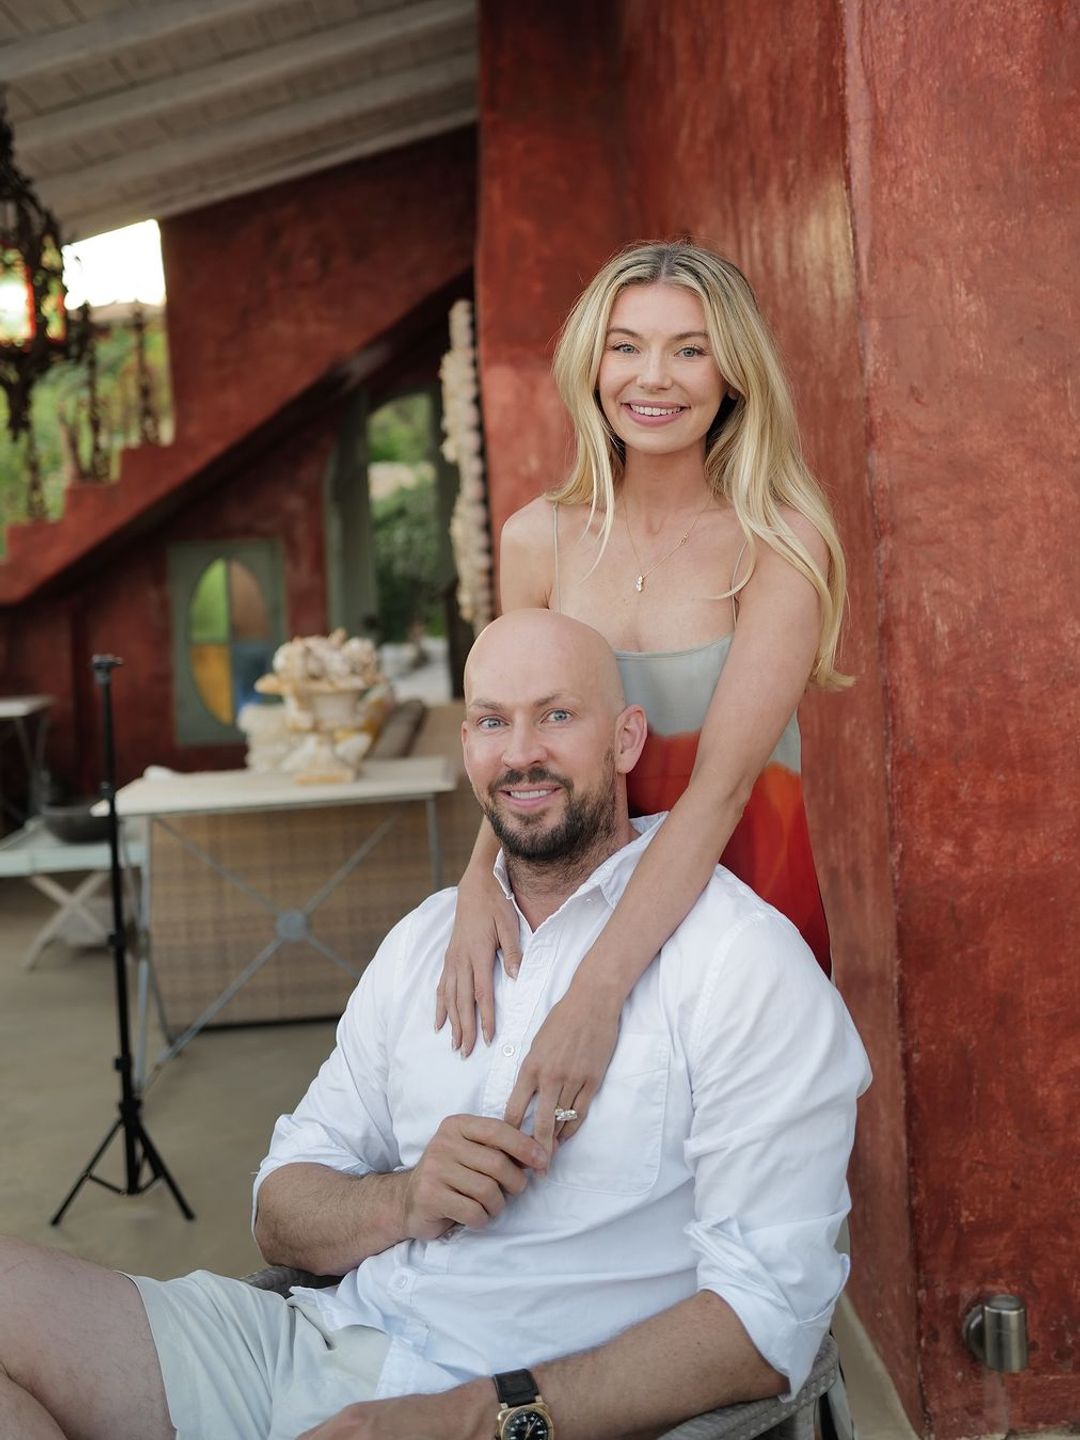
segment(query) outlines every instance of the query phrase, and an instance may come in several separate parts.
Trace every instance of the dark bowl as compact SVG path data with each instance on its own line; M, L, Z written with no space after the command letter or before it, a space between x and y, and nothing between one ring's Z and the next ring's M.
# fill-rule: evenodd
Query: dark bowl
M63 803L47 803L42 806L41 819L51 834L61 841L70 844L90 844L108 841L108 816L94 816L90 812L97 799L91 798Z

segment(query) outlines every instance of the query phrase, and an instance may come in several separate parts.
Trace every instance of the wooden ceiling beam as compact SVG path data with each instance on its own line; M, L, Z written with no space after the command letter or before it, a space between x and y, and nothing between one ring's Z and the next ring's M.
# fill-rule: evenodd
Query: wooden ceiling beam
M451 35L457 29L465 36L475 19L475 0L426 0L341 24L190 71L75 104L19 122L17 138L20 159L32 169L35 151L76 140L83 142L97 132L119 126L135 127L151 118L168 120L168 112L226 97L265 82L285 82L299 74L342 59L366 56L374 58L397 44Z
M145 43L163 43L183 34L242 15L271 8L275 0L157 0L153 3L109 12L84 22L53 29L0 46L0 82L25 84L46 73L70 69L80 63L106 59Z
M93 197L157 180L168 172L211 163L235 154L238 173L244 170L243 151L277 143L329 126L338 125L418 100L436 99L439 95L476 82L477 56L468 52L435 61L292 104L247 115L229 125L203 129L138 149L101 163L39 179L37 187L44 201L70 230L72 213L93 208Z
M477 118L475 106L453 108L430 118L394 128L360 140L313 152L287 163L265 165L234 172L226 178L207 177L205 181L161 190L149 186L137 196L102 204L100 196L65 218L65 232L76 238L96 234L149 218L163 219L286 182L474 124Z

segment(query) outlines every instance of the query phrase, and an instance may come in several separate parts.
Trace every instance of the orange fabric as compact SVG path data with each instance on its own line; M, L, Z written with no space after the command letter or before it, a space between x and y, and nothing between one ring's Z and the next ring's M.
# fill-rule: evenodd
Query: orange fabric
M763 899L787 916L798 928L826 974L831 974L829 936L811 849L800 776L781 764L769 763L757 781L742 816L720 860ZM627 780L631 813L642 815L671 809L688 785L697 751L699 734L689 732L668 737L650 733L637 765Z

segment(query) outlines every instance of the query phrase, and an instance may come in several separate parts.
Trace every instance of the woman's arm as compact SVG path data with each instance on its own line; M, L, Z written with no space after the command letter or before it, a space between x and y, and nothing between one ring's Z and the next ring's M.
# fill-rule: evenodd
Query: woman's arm
M522 1067L504 1117L512 1124L520 1124L533 1094L538 1095L533 1134L545 1147L553 1143L555 1106L576 1109L579 1118L560 1129L560 1138L567 1138L579 1127L602 1080L617 1038L619 1013L630 990L701 895L743 811L753 787L804 692L816 654L820 622L817 592L794 568L768 547L759 546L758 566L742 593L735 637L704 722L696 763L688 786L647 849L606 926L581 963L571 987L541 1028ZM787 517L823 568L828 560L821 536L800 516Z
M473 1050L477 1036L477 1012L485 1042L490 1043L495 1027L493 976L496 953L500 949L507 974L516 975L521 961L518 916L492 874L499 844L486 819L482 821L471 857L460 883L454 926L436 996L436 1030L450 1019L452 1044L466 1056ZM502 609L547 608L553 573L551 505L541 498L506 520L501 535L500 566Z
M436 1031L450 1020L452 1046L466 1056L472 1052L477 1038L477 1014L485 1043L491 1043L495 1027L493 969L500 949L507 974L516 975L521 962L519 918L492 873L500 845L485 817L481 824L468 865L459 883L454 925L436 992Z

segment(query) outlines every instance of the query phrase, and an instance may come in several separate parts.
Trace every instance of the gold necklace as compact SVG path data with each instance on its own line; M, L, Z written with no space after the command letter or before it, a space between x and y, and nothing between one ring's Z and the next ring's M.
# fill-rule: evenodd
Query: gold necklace
M676 543L648 568L644 567L631 532L627 508L624 500L624 520L629 541L639 567L639 572L634 581L635 592L641 593L649 576L687 543L699 519L711 505L712 499L711 494L701 509L697 512L688 528Z

